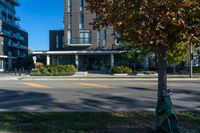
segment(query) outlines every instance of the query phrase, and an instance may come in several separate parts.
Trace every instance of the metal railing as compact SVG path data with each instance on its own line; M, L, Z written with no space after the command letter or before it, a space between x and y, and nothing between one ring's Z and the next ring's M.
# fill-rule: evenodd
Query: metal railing
M92 42L90 37L88 38L72 38L71 40L67 40L70 41L70 44L91 44Z

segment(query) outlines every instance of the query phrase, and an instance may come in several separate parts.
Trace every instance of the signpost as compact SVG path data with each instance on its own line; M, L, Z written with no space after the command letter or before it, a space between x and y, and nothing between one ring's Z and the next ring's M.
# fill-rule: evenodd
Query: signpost
M35 56L32 57L33 59L35 65L37 62L37 57Z

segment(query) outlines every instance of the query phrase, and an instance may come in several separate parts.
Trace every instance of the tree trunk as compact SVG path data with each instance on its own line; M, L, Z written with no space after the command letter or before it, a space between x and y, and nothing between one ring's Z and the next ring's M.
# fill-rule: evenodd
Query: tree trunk
M167 60L166 53L167 49L166 46L163 45L159 47L158 56L158 70L159 68L158 73L159 73L158 82L158 97L159 97L164 93L162 92L167 90Z
M136 72L136 62L134 62L134 72Z
M174 64L173 67L173 73L176 74L176 64Z

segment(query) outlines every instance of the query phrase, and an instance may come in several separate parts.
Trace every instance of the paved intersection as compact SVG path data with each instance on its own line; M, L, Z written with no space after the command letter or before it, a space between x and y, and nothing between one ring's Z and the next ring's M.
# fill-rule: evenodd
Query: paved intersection
M15 111L19 112L23 111L38 112L43 112L78 111L82 112L115 111L153 111L156 105L157 89L157 80L114 80L106 79L104 80L41 80L43 81L35 80L30 81L20 80L0 81L0 111ZM173 94L172 96L173 102L175 106L178 111L186 111L190 110L195 111L200 111L200 80L176 80L178 81L172 80L174 81L169 81L169 88L172 89Z

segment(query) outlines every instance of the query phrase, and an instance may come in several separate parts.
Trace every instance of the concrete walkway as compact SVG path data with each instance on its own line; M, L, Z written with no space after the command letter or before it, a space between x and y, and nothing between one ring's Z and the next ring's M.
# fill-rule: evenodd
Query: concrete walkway
M158 78L158 76L156 75L120 75L102 74L94 74L90 73L86 75L82 75L64 76L31 76L27 74L22 74L20 77L19 74L15 75L14 73L0 73L0 80L86 80L84 79L93 80L100 80L104 79L115 80L141 80L157 80ZM189 75L168 75L168 79L171 80L175 79L176 80L183 80L181 79L188 80L200 80L200 75L194 75L193 78L189 78Z

